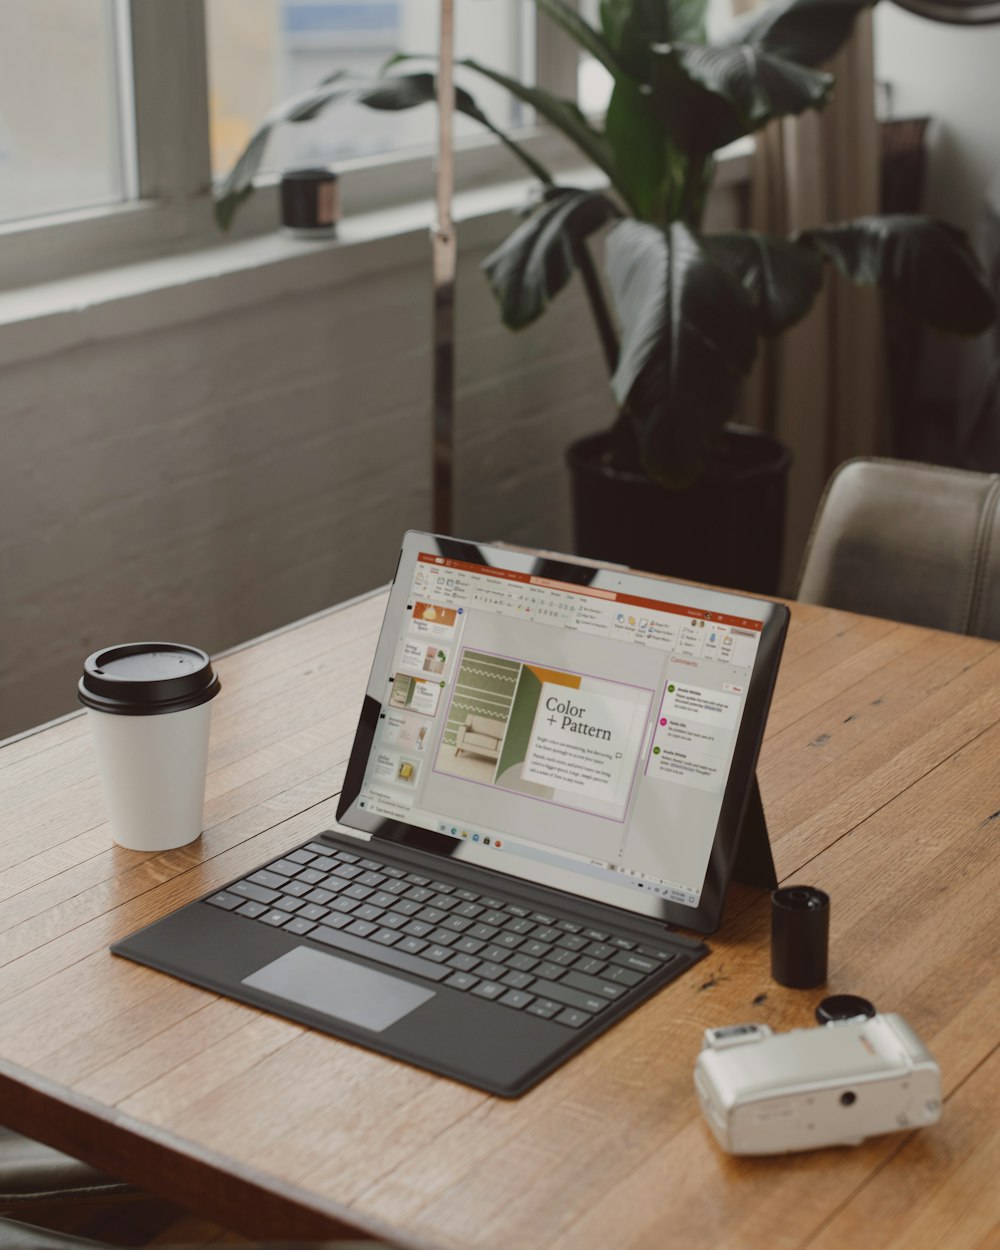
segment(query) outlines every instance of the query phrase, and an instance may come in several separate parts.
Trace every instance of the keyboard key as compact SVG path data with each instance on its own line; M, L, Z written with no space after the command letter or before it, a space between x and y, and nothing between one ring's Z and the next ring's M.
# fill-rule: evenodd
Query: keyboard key
M558 927L547 926L536 929L533 935L533 940L546 943L553 943L560 937L561 931Z
M478 984L479 978L468 973L459 971L450 976L443 984L461 990L468 990Z
M527 1013L548 1019L557 1014L562 1010L561 1005L549 1000L536 998L526 1009Z
M403 938L398 945L398 949L403 952L415 955L420 953L428 946L427 942L415 936L408 936Z
M495 909L502 909L504 903L500 900L489 896L482 896L480 900L484 907Z
M307 883L314 886L319 885L325 880L327 874L318 868L312 867L308 867L299 873L296 879Z
M457 941L459 935L452 931L439 927L434 929L432 933L428 935L428 940L433 943L446 946L450 946Z
M472 926L468 933L469 936L483 941L488 941L492 939L498 931L496 927L487 923L478 922Z
M477 972L480 978L491 981L496 981L500 979L504 973L505 969L503 965L487 961L481 963L477 969Z
M578 952L588 947L588 943L586 939L579 935L565 934L559 938L558 946L570 951Z
M277 889L286 883L287 877L265 870L261 870L252 874L248 879L256 884L273 889Z
M616 948L608 943L602 943L594 942L586 947L586 955L592 958L605 961L612 957L616 952Z
M449 961L449 966L458 970L467 972L477 967L481 961L471 955L459 953L460 954L453 954Z
M328 903L334 896L332 892L324 888L312 889L305 897L306 902L321 905Z
M385 946L389 946L393 945L401 940L402 935L393 929L385 928L380 928L374 935L373 933L371 940Z
M410 887L406 880L393 879L383 884L383 892L397 896L406 892Z
M603 931L591 928L584 928L583 935L592 941L599 942L606 942L610 935Z
M467 930L472 926L472 921L457 915L449 915L443 922L442 927L446 928L458 933L462 933Z
M455 887L448 883L446 883L436 880L432 880L430 883L431 888L443 894L449 895L455 892Z
M356 910L353 914L357 920L371 921L379 919L383 913L383 909L375 906L370 903L365 903Z
M312 887L307 883L297 880L287 880L280 886L281 892L292 897L301 898L310 892Z
M548 958L551 962L565 966L575 963L577 956L573 951L557 947L550 952Z
M503 1005L517 1009L522 1009L532 1001L534 996L518 989L512 989L500 998L499 1002Z
M545 980L558 980L566 971L566 969L549 961L543 961L534 970L536 976Z
M617 984L608 982L592 976L581 973L574 969L566 973L559 983L563 985L612 1000L617 999L627 992L627 987Z
M363 938L368 937L377 931L378 927L377 925L368 921L360 920L353 920L351 924L345 930L347 933L356 935Z
M479 895L473 891L463 888L456 888L454 892L457 899L470 903L476 903L479 899Z
M536 926L530 919L519 917L506 921L505 930L523 935L533 932Z
M535 968L538 964L538 960L533 959L522 953L518 952L510 957L506 965L510 969L521 972L528 972Z
M444 911L450 911L457 906L457 900L447 894L442 892L438 892L432 896L429 902L430 906L438 908Z
M525 939L518 934L505 931L498 934L494 944L502 948L515 949L521 945Z
M303 849L299 849L284 856L289 862L293 862L302 865L307 865L316 858L316 853Z
M520 918L526 918L530 916L530 909L513 903L507 903L504 909L508 914Z
M530 919L539 924L547 926L552 926L556 924L556 917L544 913L536 912L531 914Z
M289 917L288 913L278 910L270 910L259 918L259 922L274 927L278 927L282 926L288 921Z
M295 912L303 906L302 900L284 895L273 902L275 909L281 910L289 914Z
M582 973L595 976L605 968L606 962L586 955L580 957L573 966L575 970Z
M360 884L373 888L381 886L386 880L385 876L381 872L366 871L358 880ZM364 863L369 861L361 861Z
M640 954L657 960L663 963L669 962L676 958L676 952L668 950L664 948L646 945L638 945L638 951Z
M394 910L383 915L381 919L382 926L394 929L402 928L407 922L407 917Z
M639 984L643 979L643 974L615 965L611 965L606 967L602 974L602 979L629 987Z
M315 903L306 903L297 914L299 917L313 921L317 921L324 918L328 913L328 909Z
M294 916L284 927L284 931L291 933L298 936L303 936L307 934L316 927L316 923L307 920L300 916Z
M359 866L369 871L379 871L383 868L381 864L371 859L365 858L359 859Z
M383 909L392 907L395 901L394 896L384 891L379 891L370 897L369 902L373 905Z
M409 922L403 928L404 933L420 938L424 938L432 932L435 926L431 923L417 919Z
M472 994L489 999L496 999L502 997L507 990L503 985L488 981L480 981L480 983L471 990Z
M334 853L332 848L320 843L310 843L303 850L313 852L318 855L328 856Z
M566 920L559 920L556 926L559 930L570 933L577 934L582 931L582 925Z
M331 875L347 880L351 880L363 874L363 870L355 865L348 863L340 863Z
M416 874L411 873L406 875L406 880L414 885L418 887L425 887L430 884L430 879Z
M227 911L234 910L240 907L243 899L238 895L222 891L205 900L211 905Z
M263 904L251 901L246 901L243 905L239 907L237 914L255 919L267 912L269 909Z
M498 927L503 925L507 918L505 914L502 910L492 909L487 911L479 917L479 922L484 925Z
M532 938L525 943L520 950L522 954L536 958L541 958L545 956L550 952L551 948L550 944Z
M505 972L500 981L505 985L515 989L523 989L532 984L534 980L529 974L517 971Z
M319 856L312 861L310 867L329 873L337 866L338 860L334 857L327 855ZM294 856L288 856L289 859L294 859Z
M362 956L372 961L434 981L442 981L452 974L453 970L401 950L405 942L419 943L419 939L407 938L395 946L386 947L347 933L343 933L321 925L309 935L310 939L330 947Z
M460 916L469 919L473 919L481 915L484 909L476 903L470 901L461 902L454 908L453 915ZM455 896L458 897L458 891Z
M467 934L456 941L455 946L455 950L465 953L472 954L476 954L482 950L485 944L481 941L475 939Z
M574 1028L578 1028L587 1023L592 1017L584 1011L571 1009L563 1010L555 1019L555 1022L561 1024Z
M361 901L368 899L374 893L370 888L357 883L352 883L342 892L344 897L352 898Z
M414 886L407 891L405 898L414 902L423 904L428 902L434 896L433 892L423 887L418 886Z
M420 913L422 908L420 903L407 899L398 899L393 905L393 911L406 916L412 916Z
M266 870L286 878L296 876L303 866L283 858L267 865Z
M511 953L508 949L503 948L494 944L488 946L485 950L481 952L483 959L500 964L504 963Z
M381 870L389 877L396 880L405 879L405 873L400 869L393 866L383 865Z
M279 897L278 891L260 886L244 880L227 887L227 892L261 903L269 904Z
M417 919L423 921L436 925L443 921L446 917L446 913L440 909L432 906L426 906L417 913Z
M344 850L336 850L336 858L341 861L348 864L355 864L359 861L359 856Z
M607 1006L607 1000L599 996L579 991L566 986L565 981L554 983L536 979L532 988L534 993L539 996L548 998L561 1003L565 1006L579 1009L591 1013L599 1012Z
M434 961L436 963L443 963L451 958L452 953L448 947L438 944L432 944L423 953L423 958Z
M634 952L617 952L611 962L622 967L647 974L657 970L660 966L659 961Z
M626 950L632 950L637 945L633 942L621 937L612 936L609 940L610 944L619 949Z
M332 912L325 918L323 923L327 927L335 929L341 929L346 927L353 923L353 917L347 914L336 912Z
M354 899L343 897L338 897L331 903L331 910L347 914L352 912L360 905L358 901Z

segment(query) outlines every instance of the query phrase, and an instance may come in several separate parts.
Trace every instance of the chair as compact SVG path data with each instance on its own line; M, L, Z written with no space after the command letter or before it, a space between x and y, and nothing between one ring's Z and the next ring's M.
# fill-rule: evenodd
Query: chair
M500 745L505 727L504 722L476 715L470 713L458 731L456 741L456 755L464 751L495 760L499 758Z
M802 601L1000 641L1000 474L989 474L879 458L863 458L845 462L833 474L820 502L804 559L797 599Z
M0 1209L7 1209L13 1206L57 1199L107 1198L113 1195L138 1193L136 1187L120 1181L83 1162L0 1126Z

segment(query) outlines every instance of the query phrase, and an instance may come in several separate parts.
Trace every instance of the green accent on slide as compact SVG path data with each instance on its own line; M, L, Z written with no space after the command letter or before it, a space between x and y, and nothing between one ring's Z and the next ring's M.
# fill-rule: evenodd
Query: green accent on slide
M542 683L530 667L524 666L515 692L506 735L496 774L500 778L508 768L522 764L526 757L535 715L541 693Z
M458 728L464 723L468 714L481 716L502 722L506 721L511 707L517 675L521 667L519 662L489 655L468 649L463 655L456 677L455 691L443 740L444 745L456 745Z

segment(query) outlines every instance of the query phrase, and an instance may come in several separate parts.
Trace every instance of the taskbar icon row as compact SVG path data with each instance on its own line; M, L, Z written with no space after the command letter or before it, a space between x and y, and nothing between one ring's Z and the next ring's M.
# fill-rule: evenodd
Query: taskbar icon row
M501 850L504 845L504 840L498 836L464 828L441 820L438 824L438 831L442 833L460 840L464 840Z

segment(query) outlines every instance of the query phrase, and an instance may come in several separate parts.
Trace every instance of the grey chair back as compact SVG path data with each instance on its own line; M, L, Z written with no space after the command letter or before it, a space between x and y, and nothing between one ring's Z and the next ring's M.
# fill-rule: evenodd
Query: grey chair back
M879 458L864 458L844 462L831 477L819 506L804 560L798 594L799 600L949 631L1000 640L1000 474L989 474Z

